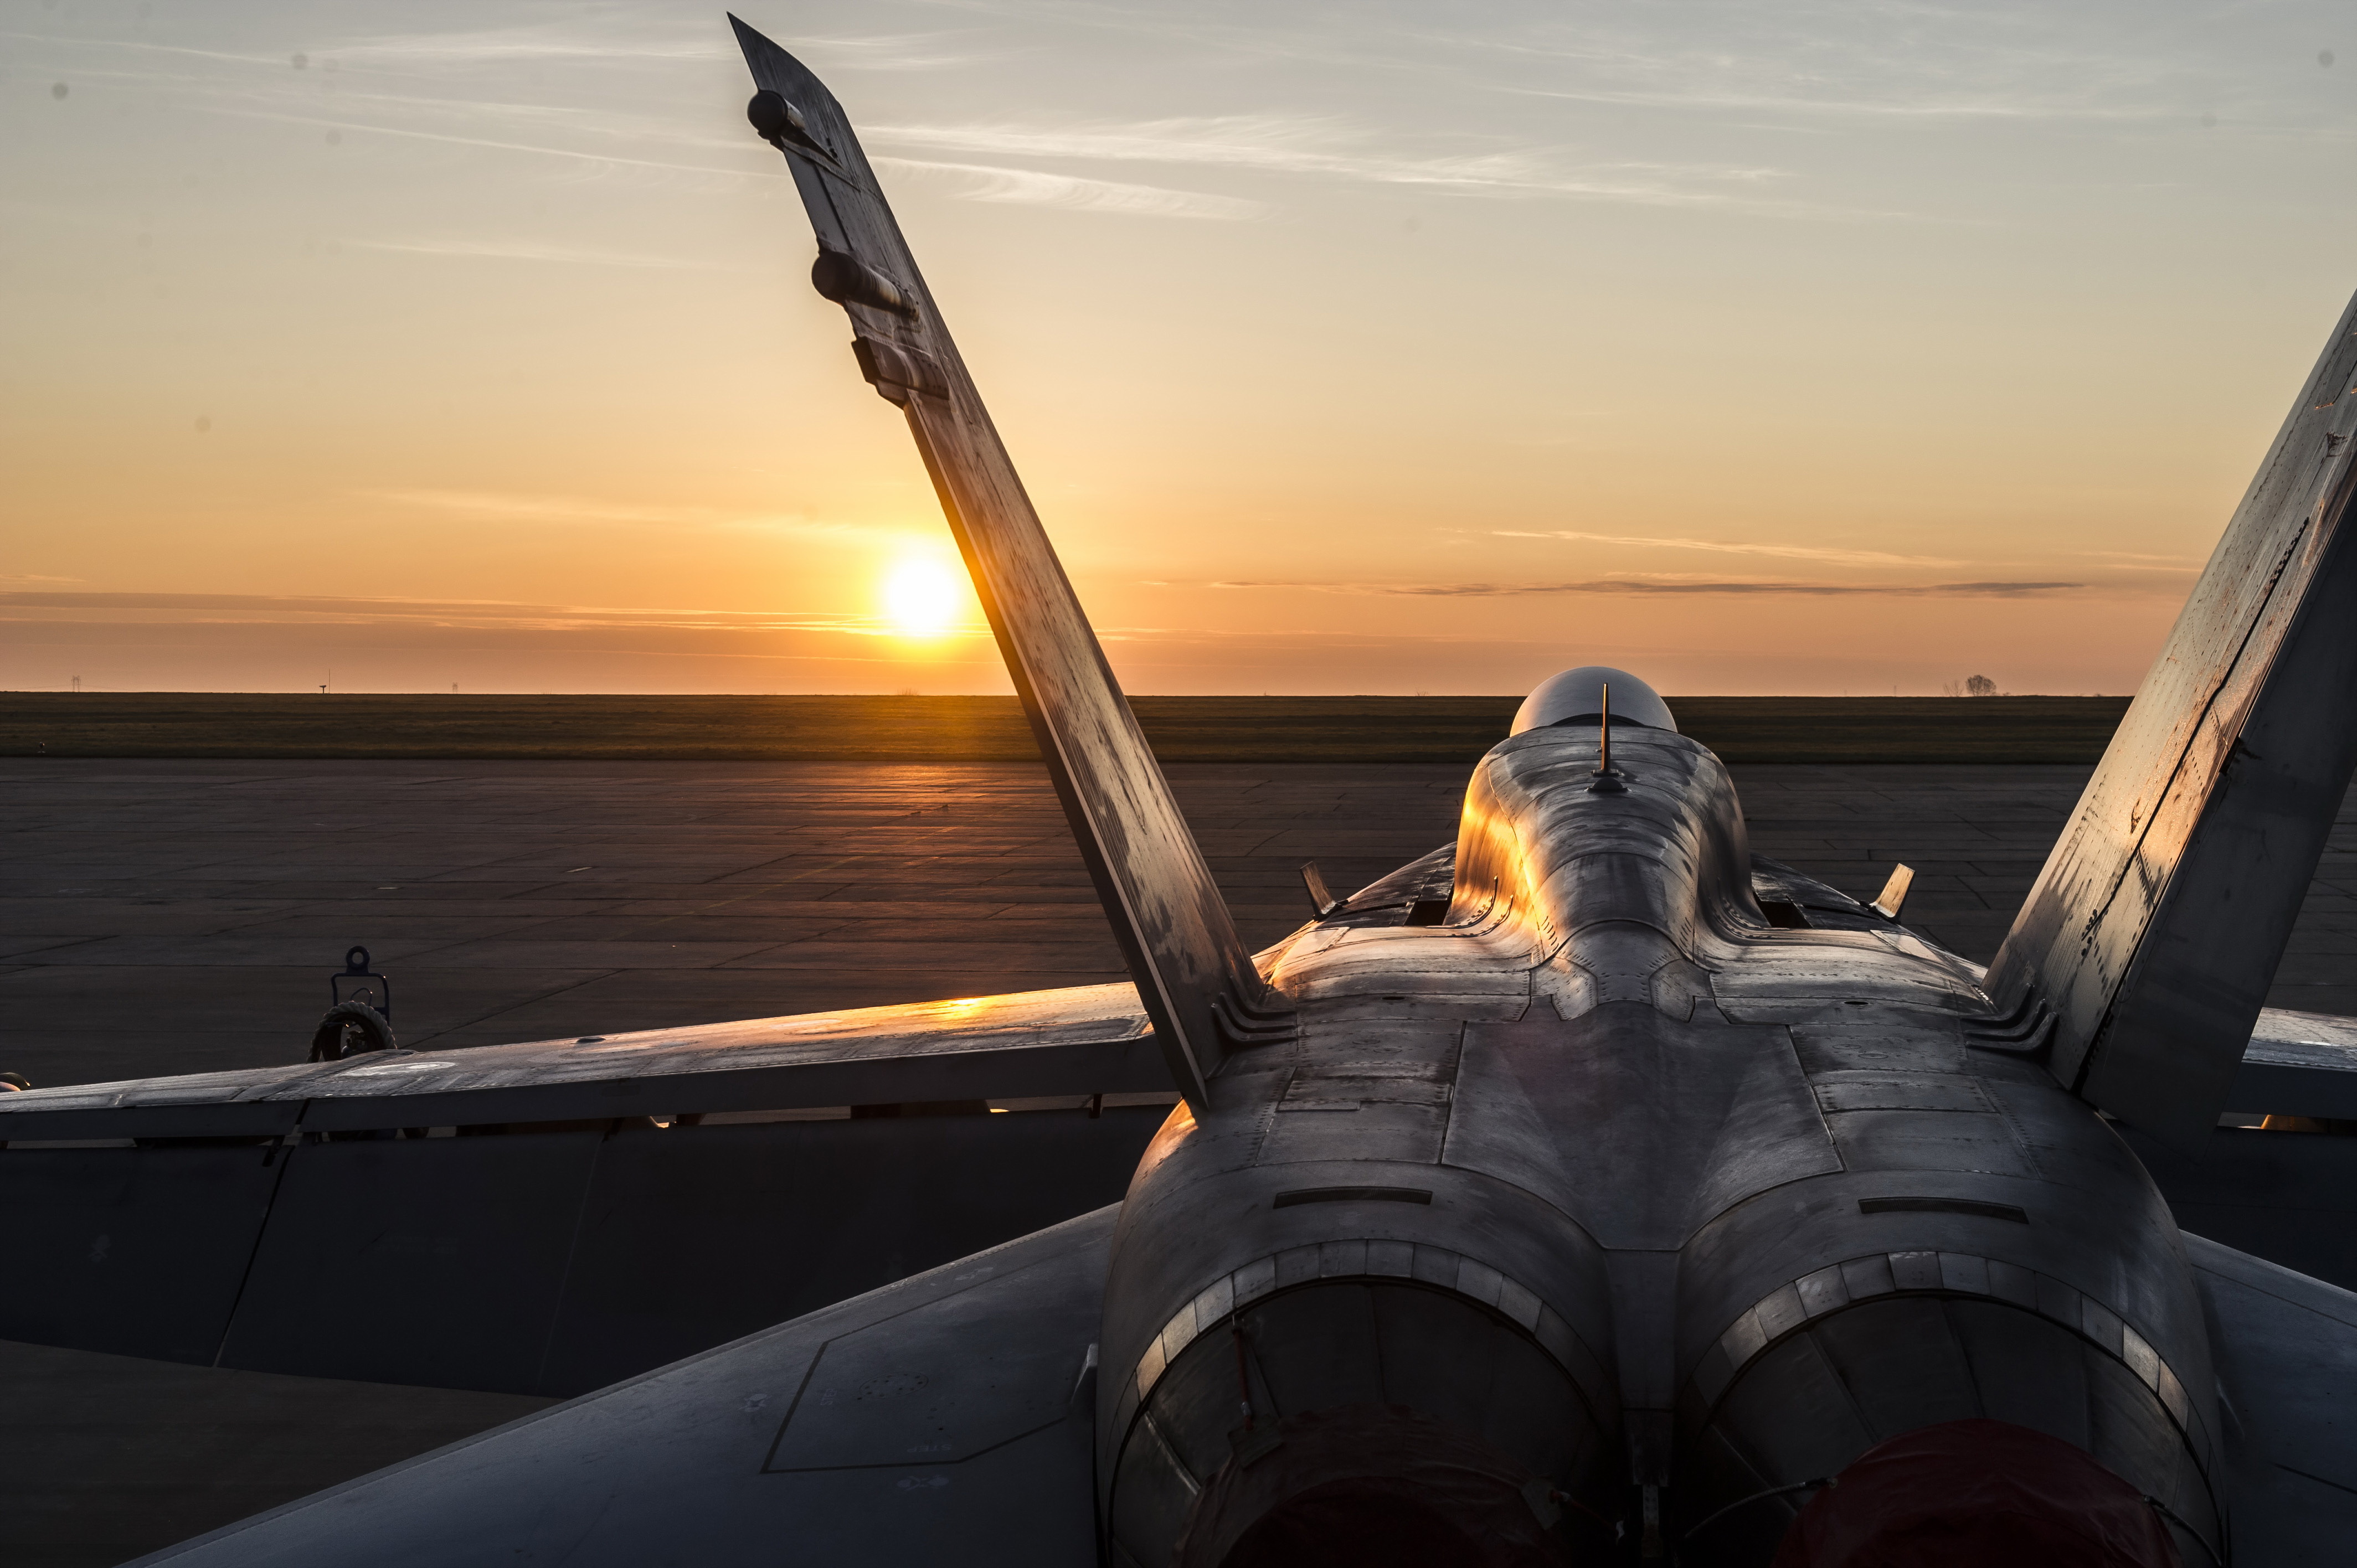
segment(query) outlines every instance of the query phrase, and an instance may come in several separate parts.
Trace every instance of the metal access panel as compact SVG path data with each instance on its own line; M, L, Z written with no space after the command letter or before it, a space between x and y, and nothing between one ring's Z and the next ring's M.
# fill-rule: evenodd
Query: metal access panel
M0 1154L0 1211L6 1214L5 1272L0 1272L0 1338L202 1364L213 1359L261 1231L280 1170L264 1163L274 1150L248 1144L154 1148L11 1149Z
M565 1272L603 1134L596 1131L317 1143L294 1149L242 1299L222 1346L220 1364L257 1370L514 1392L536 1392Z
M1109 1108L1094 1119L1079 1111L742 1125L619 1133L602 1149L539 1392L568 1397L636 1374L1120 1200L1165 1107Z

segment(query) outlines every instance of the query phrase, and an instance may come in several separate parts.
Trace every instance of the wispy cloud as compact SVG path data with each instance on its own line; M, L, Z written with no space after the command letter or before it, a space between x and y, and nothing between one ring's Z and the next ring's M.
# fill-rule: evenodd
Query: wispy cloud
M289 57L282 54L260 54L201 48L136 39L70 37L58 34L0 30L0 40L66 50L85 48L105 52L159 55L228 63L284 68L289 64Z
M640 169L693 175L725 181L791 178L783 169L730 168L621 155L609 152L435 131L345 116L283 113L253 109L221 107L213 111L231 117L306 124L333 130L477 147L563 159L619 169Z
M1339 118L1264 114L1173 118L1132 122L1078 122L1051 127L1000 122L875 125L866 134L876 143L949 151L1095 160L1237 166L1299 173L1344 173L1405 179L1439 176L1468 160L1408 160L1347 154L1340 148L1366 138ZM1525 166L1492 159L1491 166L1502 171Z
M750 612L684 608L544 605L496 601L436 600L364 596L0 590L0 621L106 620L169 625L419 626L483 631L548 633L601 630L672 630L748 633L822 632L860 637L901 637L905 631L885 617L797 611ZM986 634L985 624L947 628L953 636Z
M976 48L973 34L962 32L797 38L793 51L824 72L846 70L899 72L942 70L967 66L1005 56L1006 50Z
M635 20L629 11L591 9L561 21L533 26L405 34L364 35L325 43L317 51L347 65L385 67L491 65L546 61L716 60L734 58L738 53L725 31L699 25L694 27L648 26Z
M716 263L683 258L646 255L541 244L522 241L492 240L356 240L345 242L356 249L457 258L473 258L608 266L635 269L716 271L730 270Z
M1647 596L1867 596L1988 598L2061 593L2087 588L2089 584L2060 581L1979 582L1925 584L1851 584L1785 580L1700 580L1672 578L1613 577L1595 580L1526 584L1497 583L1400 584L1302 581L1214 581L1209 586L1234 589L1284 589L1351 595L1427 597L1500 597L1568 595Z
M866 137L878 146L1008 156L1208 166L1383 184L1435 187L1491 195L1578 197L1673 205L1740 203L1801 208L1760 194L1784 172L1769 166L1615 161L1565 167L1549 150L1534 147L1412 155L1380 148L1372 134L1340 118L1262 114L1042 126L1006 123L883 124L869 128Z
M677 27L638 7L587 9L562 21L533 26L359 37L321 46L321 51L347 64L396 70L425 66L441 69L542 62L615 62L735 60L739 53L726 30L697 23ZM983 47L976 33L963 30L793 38L793 51L824 72L856 71L904 72L949 70L1005 57L1006 48Z
M1259 217L1270 209L1264 202L1184 190L1009 167L915 160L886 156L873 159L876 166L921 177L945 177L961 182L960 198L966 200L1028 204L1141 216L1237 220Z
M171 104L176 112L317 128L346 137L382 136L567 160L590 168L694 176L728 184L790 177L748 137L720 139L696 114L679 113L673 94L643 87L617 93L612 81L584 74L586 66L602 59L636 69L673 59L721 59L731 53L724 39L686 45L662 34L610 25L350 39L266 56L109 38L37 38L59 57L49 68L80 82L95 82ZM550 79L563 82L572 101L542 97L538 81L520 79L544 59L558 62ZM469 64L488 68L489 76L468 73Z
M2197 571L2202 564L2201 559L2191 557L2110 551L2080 551L2072 553L2081 557L2104 560L2116 570L2188 574Z
M2120 122L2148 121L2182 113L2164 97L2174 73L2148 60L2110 62L2108 70L2087 59L2073 60L2078 81L2054 81L2056 61L2018 54L2009 61L1986 60L1981 70L1953 64L1943 70L1921 56L1904 60L1857 51L1840 70L1821 58L1815 67L1764 50L1738 55L1632 52L1609 56L1579 51L1520 51L1591 68L1591 81L1575 86L1519 85L1505 90L1537 97L1604 104L1835 120L1988 120Z
M587 498L507 492L425 489L384 489L358 492L361 497L473 519L556 524L598 523L673 528L724 529L772 533L881 538L899 532L790 514L741 513L714 508L640 505Z
M1652 5L1601 1L1568 14L1544 8L1490 15L1483 25L1361 29L1347 36L1295 26L1197 24L1194 36L1243 54L1299 59L1358 69L1412 66L1426 75L1502 93L1804 124L1867 121L2076 120L2100 124L2183 118L2186 102L2218 87L2226 69L2217 51L2190 46L2185 17L2178 7L2044 6L1993 2L1973 6L1849 3L1695 4L1666 15ZM2231 8L2213 12L2219 27L2255 32Z
M1256 192L1211 193L1106 178L1103 168L1043 168L1040 164L1143 164L1443 190L1489 198L1577 199L1846 220L1913 215L1851 208L1794 194L1791 170L1753 162L1597 156L1514 134L1381 125L1351 114L1244 113L1115 120L909 122L862 126L867 145L898 153L902 170L958 179L965 199L1029 203L1106 213L1235 220L1267 210ZM291 59L89 40L52 40L93 49L145 48L160 69L177 56L188 67L167 85L195 108L223 115L570 160L588 167L733 179L783 177L740 136L723 139L701 114L663 112L664 95L615 91L605 70L717 60L731 53L724 35L710 38L619 9L597 8L558 24L323 39L307 48L308 70L291 69ZM809 46L828 68L909 70L974 66L985 58L961 34L815 39ZM570 102L544 101L519 75L544 64L569 84ZM120 74L124 86L148 70L145 64Z
M1953 566L1963 563L1955 559L1842 548L1765 542L1708 541L1672 537L1611 535L1577 531L1492 531L1493 537L1555 540L1626 546L1649 547L1822 561L1838 564Z

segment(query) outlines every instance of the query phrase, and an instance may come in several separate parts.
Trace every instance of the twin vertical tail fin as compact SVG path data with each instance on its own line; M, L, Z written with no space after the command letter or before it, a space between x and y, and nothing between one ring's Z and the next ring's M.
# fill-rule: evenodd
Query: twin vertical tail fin
M730 17L759 90L748 112L755 130L784 154L819 241L813 285L848 313L860 370L880 394L904 410L1082 854L1178 1085L1199 1113L1205 1107L1205 1081L1226 1049L1279 1028L1263 983L937 309L839 103L808 70L777 45Z
M2357 483L2357 304L2352 304L2265 459L1989 971L1987 988L2021 1033L2049 1032L2055 1076L2101 1109L2183 1147L2214 1127L2357 760L2357 550L2349 512Z

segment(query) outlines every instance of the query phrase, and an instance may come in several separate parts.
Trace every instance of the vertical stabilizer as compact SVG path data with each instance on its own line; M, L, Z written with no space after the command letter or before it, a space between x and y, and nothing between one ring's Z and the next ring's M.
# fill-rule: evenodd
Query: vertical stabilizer
M2096 770L1989 972L1988 990L2027 1031L2050 1016L2054 1074L2104 1111L2179 1144L2214 1126L2357 758L2357 546L2348 536L2357 410L2357 305L2341 321Z
M813 284L849 315L859 369L882 396L903 408L1178 1087L1199 1111L1223 1044L1265 1028L1263 983L933 302L841 107L816 78L783 49L731 16L759 91L748 113L757 131L785 155L819 241Z

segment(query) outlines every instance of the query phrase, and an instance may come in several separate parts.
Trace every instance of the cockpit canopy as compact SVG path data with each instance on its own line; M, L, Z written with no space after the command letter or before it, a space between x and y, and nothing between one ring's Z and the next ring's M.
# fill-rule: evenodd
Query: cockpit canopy
M1630 723L1675 732L1678 726L1668 704L1646 682L1624 671L1602 666L1584 666L1565 671L1548 678L1533 690L1517 711L1510 733L1517 735L1532 729L1564 724L1598 722L1605 710L1605 687L1610 687L1610 714L1615 723Z

